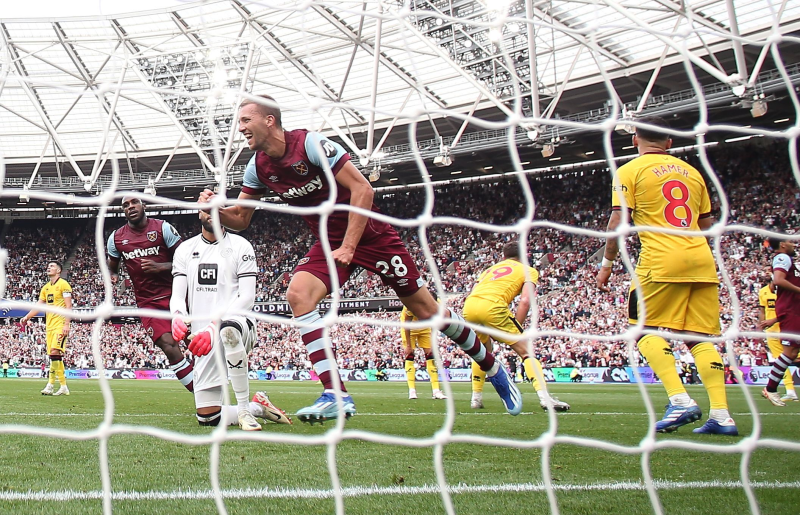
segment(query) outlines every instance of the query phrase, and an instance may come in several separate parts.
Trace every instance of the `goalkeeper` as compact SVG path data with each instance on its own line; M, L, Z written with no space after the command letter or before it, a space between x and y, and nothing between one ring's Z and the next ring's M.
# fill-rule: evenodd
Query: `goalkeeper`
M253 246L242 237L222 231L222 238L218 240L214 232L209 213L200 211L201 233L183 243L175 252L172 266L173 284L169 308L174 317L171 326L172 337L177 341L184 340L189 335L188 320L196 332L188 347L196 357L194 369L194 392L198 423L207 426L217 426L222 419L223 391L229 376L238 406L226 406L231 412L228 420L239 425L244 431L259 431L263 428L253 415L273 422L290 424L291 420L279 409L274 406L263 392L258 392L250 403L249 396L248 356L256 339L256 325L252 318L238 314L252 310L255 298L257 267ZM222 357L227 366L225 371L216 361L221 347L224 352ZM228 307L219 324L217 319L219 307Z

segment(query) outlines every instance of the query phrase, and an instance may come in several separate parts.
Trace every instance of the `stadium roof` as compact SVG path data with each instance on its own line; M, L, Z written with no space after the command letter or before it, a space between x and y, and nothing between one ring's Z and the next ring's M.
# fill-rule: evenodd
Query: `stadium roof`
M647 108L655 92L692 88L687 77L675 78L687 55L704 84L714 84L745 99L757 91L764 62L772 63L766 44L770 35L787 34L800 27L800 2L758 0L707 0L690 3L670 0L464 1L293 3L209 0L145 12L56 18L0 18L0 151L10 176L24 177L31 188L44 187L38 175L92 184L110 168L106 159L110 149L131 165L127 171L141 183L141 171L166 185L165 169L196 167L211 169L223 154L228 167L243 162L241 140L235 132L235 108L238 91L273 94L283 107L285 126L319 130L339 138L354 153L375 162L388 145L408 145L410 137L401 127L413 121L431 129L430 138L498 128L519 102L528 127L558 126L560 117L584 109L606 109L614 94L625 104L625 95L607 90L604 81L638 77L638 101L630 108ZM672 87L664 86L665 71L652 88L648 79L671 66ZM474 112L468 128L462 125L462 116ZM229 154L224 153L230 136L234 137ZM581 98L580 91L591 91L591 99Z

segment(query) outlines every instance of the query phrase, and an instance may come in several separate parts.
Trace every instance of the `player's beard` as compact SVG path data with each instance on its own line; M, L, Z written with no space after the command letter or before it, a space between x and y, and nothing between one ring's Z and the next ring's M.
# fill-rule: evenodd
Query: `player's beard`
M208 232L213 234L214 232L213 224L211 220L207 219L208 220L201 220L201 225L204 230Z

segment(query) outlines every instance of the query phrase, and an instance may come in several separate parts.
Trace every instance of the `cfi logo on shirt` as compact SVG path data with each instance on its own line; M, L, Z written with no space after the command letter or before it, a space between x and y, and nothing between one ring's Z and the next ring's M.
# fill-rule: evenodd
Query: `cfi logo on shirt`
M151 242L155 242L157 240L158 236L158 235L157 231L148 231L146 235L148 240Z
M309 170L309 169L305 162L301 160L291 165L295 172L302 176L306 176L308 174Z

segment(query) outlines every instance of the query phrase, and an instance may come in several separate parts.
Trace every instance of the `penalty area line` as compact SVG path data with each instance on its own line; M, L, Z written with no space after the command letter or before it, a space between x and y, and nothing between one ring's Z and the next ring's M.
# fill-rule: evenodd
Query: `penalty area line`
M333 489L245 488L247 489L222 489L222 497L228 499L258 498L285 499L327 499L336 497ZM95 500L103 498L103 491L80 491L65 490L57 491L0 492L0 501L58 501ZM111 493L112 500L123 501L174 500L176 499L193 500L215 499L212 490L187 490L169 491L124 491ZM355 497L375 495L403 495L440 494L438 485L380 487L374 486L345 487L341 491L342 497ZM521 492L539 493L547 490L543 483L534 483L486 485L468 485L463 483L449 486L450 494ZM563 492L576 491L642 491L646 489L644 482L620 482L584 484L559 484L553 486L554 490ZM743 488L741 481L701 481L681 482L657 480L653 483L657 490L696 489L736 489ZM789 482L771 481L756 481L749 484L755 489L800 489L800 481Z

